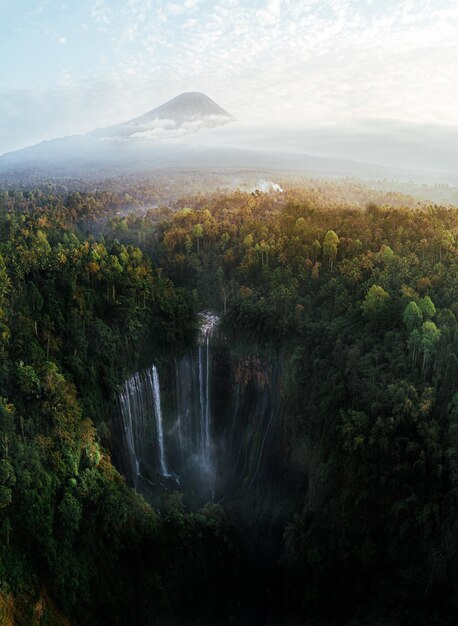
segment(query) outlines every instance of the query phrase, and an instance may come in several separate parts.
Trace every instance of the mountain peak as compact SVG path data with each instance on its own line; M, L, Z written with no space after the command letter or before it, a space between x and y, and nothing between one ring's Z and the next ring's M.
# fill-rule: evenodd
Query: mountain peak
M201 92L184 92L149 112L126 123L127 124L134 124L146 122L153 120L172 120L178 124L182 124L186 122L200 120L206 117L213 116L220 116L232 119L231 115L205 94Z
M209 128L219 126L234 120L233 116L221 107L213 100L202 92L185 92L175 97L156 108L138 117L118 125L97 130L93 134L106 137L129 137L135 135L158 135L172 131L184 133L197 131L203 128Z
M202 92L196 92L184 92L176 96L167 102L171 102L173 100L192 98L194 98L194 97L203 99L208 100L214 102L207 95Z

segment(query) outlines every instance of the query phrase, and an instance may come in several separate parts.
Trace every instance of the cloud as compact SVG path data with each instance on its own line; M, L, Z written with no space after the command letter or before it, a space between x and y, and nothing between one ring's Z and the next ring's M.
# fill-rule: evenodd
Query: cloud
M41 0L36 6L35 8L28 11L28 15L32 17L36 17L37 16L44 11L48 4L49 4L49 0ZM5 4L6 7L6 1L4 4Z
M244 122L236 122L225 127L209 130L202 129L196 139L192 136L181 137L180 142L189 145L196 144L210 148L226 146L239 149L301 155L313 155L321 157L377 164L410 170L422 170L432 172L446 172L453 173L458 171L458 129L444 125L395 121L388 119L372 120L364 119L354 120L350 123L332 124L305 127L293 125L287 120L283 119L275 125L256 124Z
M68 43L66 38L64 36L60 36L57 38L57 42L62 45L64 45Z
M104 27L110 23L112 15L112 12L109 7L105 0L94 0L91 5L90 14L91 18L98 24Z
M231 119L226 116L218 115L209 115L202 119L192 120L179 124L171 120L164 119L154 120L143 126L139 131L130 135L134 139L153 141L169 141L189 135L197 133L203 130L215 129L231 122Z
M85 0L80 31L95 49L93 62L71 71L72 81L66 80L67 66L45 87L33 90L3 85L0 98L3 113L0 134L0 152L57 133L78 133L135 117L183 91L204 91L239 119L273 128L287 125L304 128L352 128L358 136L360 120L376 125L379 119L439 126L458 126L458 84L455 75L458 64L458 7L454 0L372 0L258 0L216 0L212 3L195 0L167 2L163 0ZM65 29L69 42L62 51L63 65L67 55L77 55L78 37Z

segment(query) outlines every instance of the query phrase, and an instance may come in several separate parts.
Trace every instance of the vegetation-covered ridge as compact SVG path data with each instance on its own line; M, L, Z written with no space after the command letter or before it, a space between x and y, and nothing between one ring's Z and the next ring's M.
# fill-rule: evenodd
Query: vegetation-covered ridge
M457 255L458 215L456 208L431 205L415 208L368 205L364 210L329 201L317 205L315 193L276 195L238 193L195 200L143 237L143 245L180 286L196 290L207 303L224 312L225 328L229 335L256 349L280 350L286 371L284 392L287 402L281 446L284 462L281 488L302 503L284 530L284 556L288 561L286 580L288 602L303 616L312 607L332 607L341 620L360 606L361 621L389 616L400 623L430 623L455 618L457 609L454 572L458 563L455 545L456 476L457 454L458 259ZM110 229L129 240L148 231L148 215L130 215L113 219Z
M195 533L209 538L205 550L212 544L214 533L224 530L224 517L218 507L208 507L197 514L185 516L178 498L166 503L161 517L130 489L109 462L106 422L117 385L144 357L158 356L185 345L193 333L195 319L193 299L163 276L137 248L82 236L75 224L82 217L77 206L74 213L50 198L49 205L34 206L29 197L27 205L4 206L0 218L0 434L0 620L2 624L65 624L64 614L70 623L93 624L149 623L149 603L153 603L158 621L173 612L170 590L181 587L179 556ZM135 608L135 595L144 588L144 605ZM202 568L208 567L208 559L201 558ZM176 551L176 559L165 557Z
M455 624L458 613L457 567L458 367L458 209L431 205L416 208L370 205L363 209L304 189L280 194L245 193L201 195L186 200L187 206L107 217L108 202L95 193L67 195L36 191L2 193L0 204L0 616L5 624L204 624ZM278 473L227 502L186 513L179 494L165 492L158 512L127 486L110 463L107 421L117 385L142 362L181 352L193 336L197 308L204 305L222 312L224 333L258 352L273 351L281 355L285 405L277 443Z

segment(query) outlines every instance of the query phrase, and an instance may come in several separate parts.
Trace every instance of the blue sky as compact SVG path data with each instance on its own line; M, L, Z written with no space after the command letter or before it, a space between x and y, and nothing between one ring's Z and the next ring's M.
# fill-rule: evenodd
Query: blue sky
M0 153L55 136L85 132L95 127L123 121L145 112L183 91L203 91L242 121L266 124L348 128L372 120L458 128L458 0L183 0L0 0Z

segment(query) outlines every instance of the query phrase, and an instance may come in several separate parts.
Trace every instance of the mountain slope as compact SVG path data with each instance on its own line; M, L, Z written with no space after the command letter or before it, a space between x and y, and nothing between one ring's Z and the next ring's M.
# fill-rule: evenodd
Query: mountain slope
M202 128L210 128L220 126L234 120L233 116L226 111L210 98L201 92L187 92L180 95L152 110L138 117L121 124L99 129L90 134L99 137L123 137L157 135L170 134L177 130L182 131L178 134L185 134L198 131Z
M221 116L233 119L231 115L210 98L201 92L188 92L180 95L151 111L127 123L130 124L144 124L156 119L171 119L181 124L187 121L191 121L209 116Z
M125 174L147 174L160 169L253 169L274 172L287 171L322 177L341 177L350 176L377 180L383 178L407 181L440 182L456 185L456 174L445 172L440 176L428 169L415 166L404 168L386 163L364 159L365 147L371 143L380 147L379 136L369 135L363 140L357 153L361 158L342 157L341 145L346 142L351 146L350 140L344 134L334 145L332 141L338 129L327 134L320 131L301 132L296 129L267 128L250 130L246 123L236 123L235 118L203 93L191 92L182 94L144 114L121 124L99 129L87 134L70 136L46 141L0 156L0 179L17 180L57 177L94 179ZM388 142L386 153L400 151L402 144ZM314 154L314 149L322 144L328 147L329 155ZM230 122L235 122L228 128L223 127ZM340 155L335 158L331 156L333 152Z

